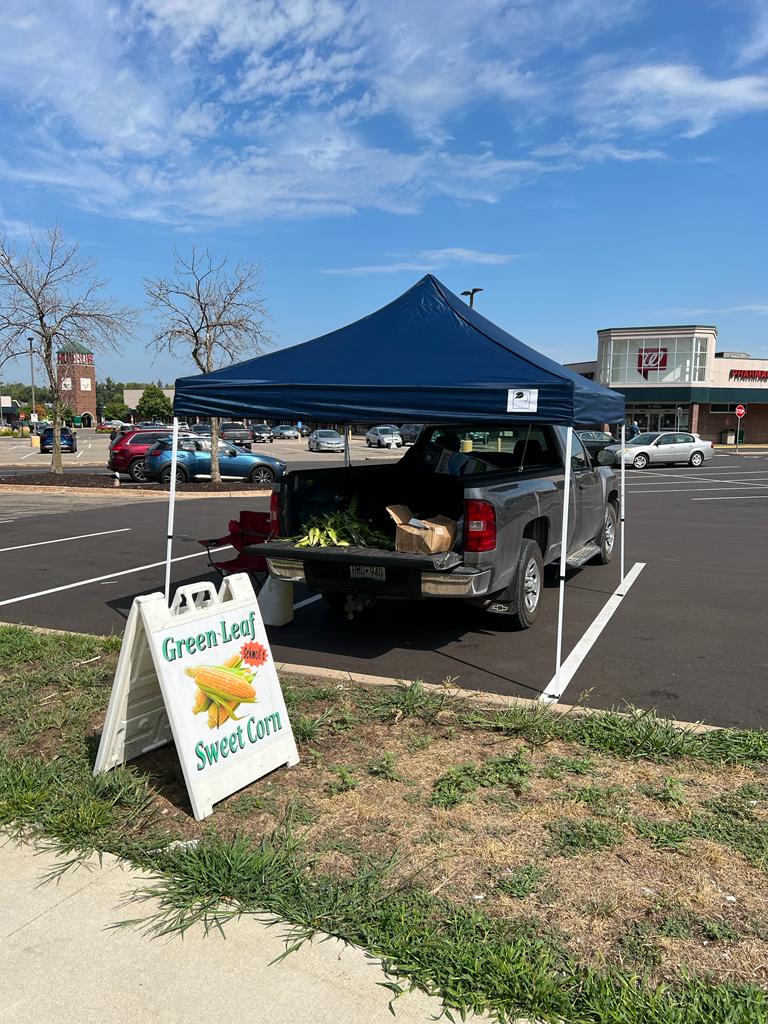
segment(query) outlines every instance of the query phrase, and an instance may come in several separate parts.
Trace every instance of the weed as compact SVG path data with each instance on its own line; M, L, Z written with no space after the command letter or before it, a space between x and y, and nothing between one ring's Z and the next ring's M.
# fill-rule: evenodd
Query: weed
M682 911L667 917L658 927L658 934L665 937L674 938L693 938L704 939L708 941L736 941L739 937L738 933L728 922L703 917L687 911Z
M321 714L315 717L311 717L303 714L297 716L292 723L294 735L297 742L311 742L317 740L323 728L328 724L332 714L331 709L325 709Z
M540 777L559 780L566 774L586 775L593 771L593 760L590 756L580 757L564 757L550 756L540 773Z
M338 795L352 790L356 788L358 784L358 779L348 767L343 765L328 765L328 771L335 775L336 779L332 780L328 786L328 791L330 795Z
M430 724L435 723L448 712L456 712L461 705L457 698L445 692L429 689L420 680L412 683L401 683L393 687L375 688L360 698L360 704L366 715L374 719L385 720L417 719Z
M653 933L649 925L644 922L633 922L619 939L618 944L622 954L630 969L646 972L658 966L661 962L662 950L654 940Z
M585 913L590 917L602 919L609 919L615 916L620 907L620 903L617 897L612 897L608 899L587 899L584 905Z
M637 788L640 793L667 806L681 806L687 803L686 795L683 783L676 779L667 777L662 784L658 786L648 785L639 785Z
M594 813L601 816L621 817L627 814L627 792L620 787L591 785L567 790L565 795L571 800L584 804Z
M521 867L509 870L497 883L497 888L505 894L517 899L522 899L538 891L541 882L546 875L546 871L529 864Z
M603 822L590 820L576 821L566 817L545 825L553 839L553 852L568 856L573 856L618 845L623 840L623 832L619 827Z
M637 835L651 840L656 847L678 851L684 851L686 841L691 837L692 831L686 822L658 821L641 818L635 818L633 824Z
M485 788L501 785L513 787L519 791L532 768L527 760L524 751L520 750L510 756L494 758L481 765L470 763L455 766L436 780L430 802L435 807L450 808L468 799L480 788Z
M235 800L232 801L229 808L230 812L239 817L249 817L254 814L265 813L276 816L278 804L274 796L268 795L259 795L255 793L244 793Z
M396 755L392 752L385 752L379 756L368 761L365 766L368 773L375 777L381 778L392 781L403 781L402 776L396 771L395 767Z

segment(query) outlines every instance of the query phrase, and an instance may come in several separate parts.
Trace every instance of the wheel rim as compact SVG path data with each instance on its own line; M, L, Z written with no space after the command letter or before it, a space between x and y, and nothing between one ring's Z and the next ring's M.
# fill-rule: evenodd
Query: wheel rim
M640 469L644 468L647 464L647 458L643 455L638 455L634 461L635 467Z
M698 466L702 464L703 458L700 453L695 453L692 457L692 461L693 465Z
M610 553L613 548L615 540L615 527L613 515L609 512L606 512L604 534L604 544L606 553Z
M136 481L143 482L146 480L146 475L143 462L136 462L133 467L131 474Z
M526 609L529 613L534 611L538 605L541 587L541 577L538 564L535 559L531 559L526 567L524 581L524 602Z
M273 481L273 475L271 470L265 468L254 470L252 477L253 482L261 484L271 484Z

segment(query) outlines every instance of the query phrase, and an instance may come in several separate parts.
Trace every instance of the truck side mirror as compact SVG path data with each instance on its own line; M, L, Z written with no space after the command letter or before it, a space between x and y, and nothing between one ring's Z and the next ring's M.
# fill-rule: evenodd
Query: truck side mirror
M597 459L598 465L615 466L619 464L619 461L616 452L608 449L602 449L598 452Z

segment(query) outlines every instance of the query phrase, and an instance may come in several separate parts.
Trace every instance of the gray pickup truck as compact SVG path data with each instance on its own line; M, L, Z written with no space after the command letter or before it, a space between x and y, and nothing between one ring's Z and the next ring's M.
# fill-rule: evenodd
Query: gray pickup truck
M565 428L535 425L484 427L465 425L424 427L414 445L395 463L289 472L272 495L272 528L279 537L296 537L308 521L324 513L344 508L356 496L358 512L376 528L394 538L395 528L385 506L404 503L420 517L447 516L459 524L453 549L435 554L404 553L386 549L350 547L299 547L291 540L272 540L258 550L266 555L271 574L278 579L302 581L350 616L379 599L453 598L472 602L492 613L510 616L512 625L523 629L532 626L540 607L544 566L559 560L563 509ZM569 566L581 566L592 558L606 564L612 557L617 532L619 493L616 475L610 465L594 465L580 441L574 436L570 521L567 560Z

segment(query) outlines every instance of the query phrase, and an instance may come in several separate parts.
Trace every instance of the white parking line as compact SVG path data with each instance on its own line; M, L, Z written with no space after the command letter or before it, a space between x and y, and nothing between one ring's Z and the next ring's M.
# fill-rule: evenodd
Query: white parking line
M732 500L759 499L768 498L768 494L759 495L751 494L741 494L743 495L717 497L711 498L707 497L703 498L692 498L691 501L709 501Z
M110 579L124 576L165 565L167 561L163 560L85 580L72 583L42 591L0 601L0 607L13 604L88 585ZM208 555L206 551L173 558L172 563ZM232 549L231 544L216 550L221 551Z
M638 562L634 564L625 577L624 583L617 588L561 666L559 682L557 676L553 677L538 699L550 703L560 700L565 690L624 598L646 564Z
M5 524L15 522L15 519L6 519L8 520L4 520L0 521L0 524Z
M84 453L84 450L82 449L76 454L76 458L79 459L81 458Z
M83 535L77 535L70 537L32 543L3 548L0 548L0 553L40 546L96 537L114 534L122 532L130 532L131 528L121 528L116 530L105 531Z
M644 489L631 492L634 498L646 494L693 493L715 491L732 491L739 490L739 485L730 485L732 486L718 487L713 488L706 487L674 489L652 490ZM751 486L759 487L764 486L764 484L755 484Z

